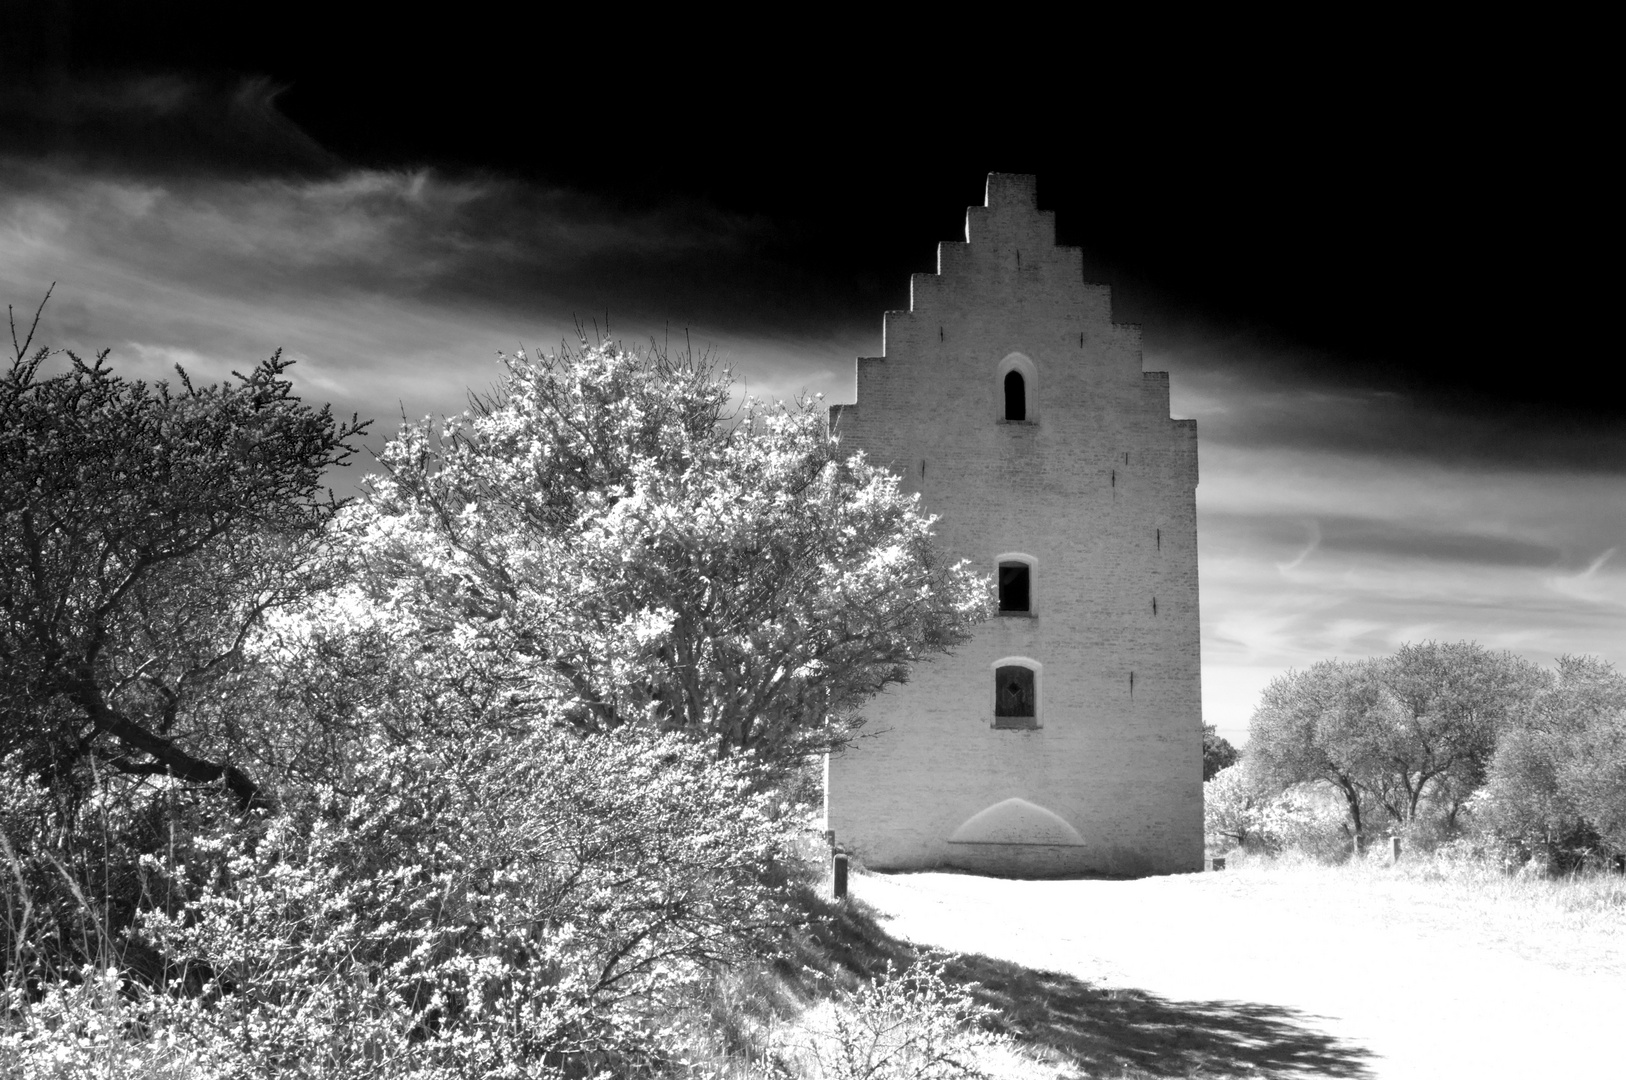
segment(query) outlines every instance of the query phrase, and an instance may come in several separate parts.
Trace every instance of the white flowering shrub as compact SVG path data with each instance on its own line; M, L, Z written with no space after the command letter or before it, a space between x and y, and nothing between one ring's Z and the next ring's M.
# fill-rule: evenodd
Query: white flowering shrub
M1349 854L1353 838L1347 826L1347 817L1336 796L1314 784L1294 785L1271 798L1263 807L1259 821L1260 848L1273 853L1292 851L1321 860L1338 860Z
M763 875L779 854L782 837L741 763L719 762L678 739L536 731L519 743L416 756L398 750L379 757L353 791L324 790L307 805L217 836L208 879L195 883L191 867L167 867L196 894L178 915L152 914L145 930L170 961L173 986L200 989L198 1020L189 1027L200 1054L229 1058L250 1071L301 1068L317 1074L344 1075L363 1061L391 1061L411 1075L632 1075L663 1060L669 1040L660 1027L675 997L714 964L765 948L792 915Z
M1245 763L1235 763L1218 771L1203 787L1205 841L1210 848L1217 851L1255 847L1262 842L1265 808L1270 800L1270 793Z
M40 985L32 995L14 987L3 992L4 1021L0 1021L0 1075L17 1080L74 1080L85 1077L137 1077L186 1079L216 1075L206 1056L184 1036L186 1025L173 1022L186 1008L185 1003L145 994L128 995L125 977L115 968L86 965L71 978Z
M932 521L890 472L838 451L823 404L746 401L729 420L730 379L703 364L602 346L545 357L509 356L498 392L435 433L428 424L405 425L379 458L385 470L346 519L356 565L375 602L416 625L420 640L462 634L481 655L507 661L512 692L591 732L638 724L702 735L724 752L753 748L792 757L839 740L859 703L886 684L903 680L914 660L960 643L991 606L991 589L963 564L945 565L931 541Z
M1209 846L1218 852L1237 848L1274 854L1289 850L1324 859L1338 858L1347 852L1350 843L1345 814L1337 800L1313 784L1299 784L1277 792L1244 761L1223 769L1204 785L1205 838Z
M770 1044L769 1062L775 1076L803 1080L970 1080L987 1076L979 1061L988 1051L1004 1047L1009 1040L985 1030L996 1010L976 1002L971 992L973 985L950 986L943 976L948 957L926 955L900 973L889 960L885 972L855 992L809 1011L797 1028L776 1032Z

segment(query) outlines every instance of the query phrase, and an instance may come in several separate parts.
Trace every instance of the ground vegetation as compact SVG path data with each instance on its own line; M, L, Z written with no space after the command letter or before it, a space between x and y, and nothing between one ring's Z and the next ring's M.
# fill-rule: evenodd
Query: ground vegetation
M992 603L988 583L937 555L927 518L887 472L839 449L818 402L737 402L726 374L699 360L587 343L546 357L506 356L499 388L443 424L404 424L354 505L318 492L324 469L348 458L363 427L301 404L278 356L222 387L125 382L106 363L35 350L25 338L0 394L4 567L0 653L9 687L0 730L0 994L0 1068L24 1076L111 1070L138 1075L685 1076L769 1067L695 1055L717 1026L697 1001L732 969L780 963L823 917L805 850L807 761L858 727L863 699L964 638ZM925 970L900 972L871 994L850 980L824 994L840 1018L812 1057L780 1053L779 1075L813 1075L884 1015L898 1051L864 1075L976 1075L956 1054L981 1021Z

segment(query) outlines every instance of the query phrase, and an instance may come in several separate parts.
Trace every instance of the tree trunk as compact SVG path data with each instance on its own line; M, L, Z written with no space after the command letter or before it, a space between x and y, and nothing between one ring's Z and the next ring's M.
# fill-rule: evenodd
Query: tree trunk
M1364 835L1359 802L1359 791L1349 782L1340 780L1338 785L1344 794L1353 825L1354 838L1357 853L1364 853L1366 849L1366 839Z

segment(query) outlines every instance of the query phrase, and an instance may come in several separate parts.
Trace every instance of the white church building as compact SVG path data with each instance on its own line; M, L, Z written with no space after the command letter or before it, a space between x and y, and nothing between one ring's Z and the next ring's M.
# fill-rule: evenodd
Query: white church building
M1200 657L1196 521L1197 445L1195 421L1170 419L1168 374L1143 371L1139 326L1113 323L1110 288L1084 282L1081 250L1055 246L1054 214L1038 210L1033 176L990 174L984 206L968 209L965 241L939 244L937 273L912 276L910 310L885 314L883 355L857 361L856 402L830 409L844 451L860 450L900 473L938 520L937 537L950 558L966 558L997 581L1000 610L960 649L915 666L909 680L867 703L865 735L827 760L826 815L838 845L874 869L958 868L1006 875L1140 875L1201 870L1203 859Z

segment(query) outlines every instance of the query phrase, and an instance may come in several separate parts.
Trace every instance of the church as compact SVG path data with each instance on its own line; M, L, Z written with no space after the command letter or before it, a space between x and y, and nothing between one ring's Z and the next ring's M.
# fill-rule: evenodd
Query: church
M989 174L984 206L968 208L964 242L940 243L936 273L912 275L910 310L885 314L882 356L857 360L855 403L832 406L830 421L845 453L860 450L901 475L937 520L938 541L949 558L965 558L997 583L998 612L956 651L916 665L907 681L867 702L865 736L826 760L826 820L838 846L875 870L951 868L1011 876L1142 875L1201 870L1203 861L1200 647L1195 492L1197 477L1196 421L1170 419L1168 373L1143 371L1139 326L1113 322L1110 287L1085 283L1081 249L1056 246L1053 213L1038 210L1034 176Z

